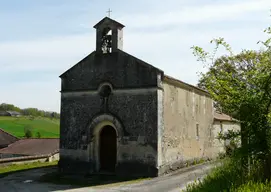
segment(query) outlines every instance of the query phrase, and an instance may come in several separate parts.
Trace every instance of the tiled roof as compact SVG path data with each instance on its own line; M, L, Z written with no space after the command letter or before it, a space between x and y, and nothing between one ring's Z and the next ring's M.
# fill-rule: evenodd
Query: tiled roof
M59 139L51 138L43 138L41 139L31 138L29 139L22 139L17 141L5 148L1 149L0 148L0 153L5 154L9 154L28 155L45 155L55 153L59 151Z
M175 78L165 74L164 77L164 79L173 81L177 83L177 84L181 84L184 85L193 89L195 89L208 95L208 96L210 95L208 91L200 88L196 86L190 84Z
M9 113L5 111L0 111L0 116L10 116L10 113Z
M18 139L18 138L10 134L2 129L0 129L0 148L6 147L11 144L20 139Z
M226 121L237 121L237 120L228 115L223 113L215 112L214 117L215 120Z

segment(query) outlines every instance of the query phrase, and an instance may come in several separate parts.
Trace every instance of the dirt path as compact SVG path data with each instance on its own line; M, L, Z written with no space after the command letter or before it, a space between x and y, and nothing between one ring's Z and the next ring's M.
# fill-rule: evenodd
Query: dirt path
M38 169L15 173L0 179L0 187L1 191L6 192L51 192L55 191L76 192L134 192L138 191L143 192L176 192L180 192L180 189L185 187L187 183L191 182L206 175L215 165L209 164L199 165L191 169L191 168L186 169L164 176L148 180L144 180L133 184L121 183L117 183L106 185L91 187L77 188L79 187L64 185L59 185L44 183L37 182L38 178L46 173L53 172L55 168L44 168Z

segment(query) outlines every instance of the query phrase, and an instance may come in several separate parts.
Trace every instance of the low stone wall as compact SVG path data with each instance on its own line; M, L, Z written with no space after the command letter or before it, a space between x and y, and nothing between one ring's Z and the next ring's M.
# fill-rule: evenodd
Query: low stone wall
M0 159L0 166L3 165L17 164L21 164L37 162L51 162L57 160L59 160L59 153L54 153L56 154L40 155L32 156L16 157Z
M190 160L184 161L178 161L163 165L164 166L159 167L158 174L158 176L162 176L163 175L168 174L175 171L184 169L185 168L200 164L205 163L211 162L215 160L216 159L211 159L206 157L204 158L194 158Z

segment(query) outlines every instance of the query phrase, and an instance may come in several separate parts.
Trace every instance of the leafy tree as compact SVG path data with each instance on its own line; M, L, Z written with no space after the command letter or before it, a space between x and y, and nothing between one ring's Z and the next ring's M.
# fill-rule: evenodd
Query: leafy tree
M1 104L0 105L0 111L14 111L21 112L21 109L11 104L3 103Z
M33 136L33 130L32 132L33 129L31 125L25 125L24 129L25 137L28 138L32 138Z
M56 114L55 112L52 112L50 116L52 116L50 118L52 119L56 117L55 113Z
M29 120L33 121L35 118L35 117L30 115L29 118Z
M40 132L37 132L36 135L37 138L41 138L41 136Z
M264 176L269 179L271 176L271 134L270 130L271 102L271 40L269 39L263 42L264 48L258 51L248 50L244 50L238 54L233 53L229 45L225 42L223 38L218 38L211 41L215 46L214 51L210 53L197 46L192 46L193 54L209 68L208 73L201 73L201 77L198 86L209 91L209 92L215 101L216 108L225 112L240 120L241 124L241 132L242 148L241 148L244 167L246 167L247 163L247 157L254 160L259 160L263 162L264 166ZM216 53L220 45L223 46L229 54L216 58ZM265 32L271 35L271 28L268 28Z

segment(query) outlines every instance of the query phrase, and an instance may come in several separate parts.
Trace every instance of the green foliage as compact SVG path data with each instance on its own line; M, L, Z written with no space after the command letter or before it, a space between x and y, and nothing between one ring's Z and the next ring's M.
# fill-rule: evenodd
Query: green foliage
M41 136L40 132L37 132L36 134L36 138L41 138Z
M250 181L245 184L244 184L236 189L232 187L230 190L230 192L270 192L271 190L271 182L265 181L267 182L258 182Z
M1 105L0 103L0 111L14 111L21 112L21 109L11 104L2 103Z
M271 79L271 38L264 41L258 41L264 46L259 51L243 49L239 54L234 54L231 49L230 45L225 42L223 38L218 38L211 41L214 46L214 50L210 53L197 46L192 47L193 53L209 70L205 73L201 73L200 79L198 85L199 87L208 91L214 100L216 109L232 116L240 121L241 125L241 132L230 132L225 135L219 135L219 139L227 140L231 140L232 144L236 144L236 138L241 136L242 146L234 150L230 160L221 167L217 168L201 182L189 185L188 192L205 191L211 192L214 191L230 191L234 192L253 191L271 191L271 182L264 182L271 179ZM226 55L216 57L218 48L222 46L226 51ZM269 27L264 31L271 36L271 27Z
M240 120L242 130L238 133L230 133L222 139L233 139L240 135L242 136L242 145L243 159L247 159L250 158L252 163L256 160L261 160L266 166L264 169L266 178L271 178L271 132L270 128L271 104L271 52L270 39L261 42L265 47L259 51L249 50L244 50L237 54L234 54L231 50L230 46L225 42L223 38L218 38L211 41L215 46L214 51L210 53L197 46L192 47L194 55L197 56L198 60L203 62L209 69L204 75L202 72L198 86L204 89L208 90L215 102L216 108ZM228 54L220 57L216 58L216 53L220 45L225 48ZM266 32L271 35L271 29L267 28Z
M229 191L229 190L233 185L235 186L239 184L240 186L242 183L239 166L236 170L234 165L233 162L228 159L224 161L223 165L224 166L218 167L213 170L204 178L202 180L196 181L193 183L188 185L186 189L187 192L200 192L205 191L212 192ZM237 182L239 183L234 183Z
M25 137L25 133L24 129L26 125L30 125L32 129L33 136L37 136L37 132L39 132L42 138L58 138L59 136L59 129L60 131L59 124L59 119L55 119L51 120L48 118L38 118L38 117L33 120L29 120L29 118L21 117L17 118L13 117L0 117L0 127L11 134L21 138Z
M195 182L188 185L185 191L188 192L201 192L205 191L212 192L222 192L226 191L239 192L238 190L242 190L251 187L255 187L256 185L260 185L264 188L270 185L270 183L266 186L264 182L260 182L263 178L261 173L259 171L261 167L261 163L255 163L253 167L251 168L250 175L247 175L242 172L242 163L239 157L237 152L234 157L224 159L222 166L219 166L211 171L206 177L201 180Z
M240 145L240 131L238 130L228 130L228 132L224 133L225 134L219 133L217 139L224 141L229 141L229 143L230 144L226 145L226 154L224 155L229 156L230 156L234 150L238 148Z
M44 117L51 118L53 113L53 118L60 118L60 114L55 112L50 112L42 110L40 110L36 108L30 108L20 109L20 108L15 106L11 104L2 103L1 105L0 103L0 111L16 111L21 113L22 115L29 116L32 118L37 117Z
M22 164L19 164L5 165L0 166L0 179L2 175L3 176L7 176L9 174L19 171L27 170L35 168L39 168L44 167L53 166L57 165L58 161L54 161L52 162L38 162Z
M35 117L30 115L29 118L29 120L34 120L35 118Z
M24 127L24 131L25 135L23 135L27 138L32 138L33 136L32 130L33 130L32 126L30 125L25 125Z

